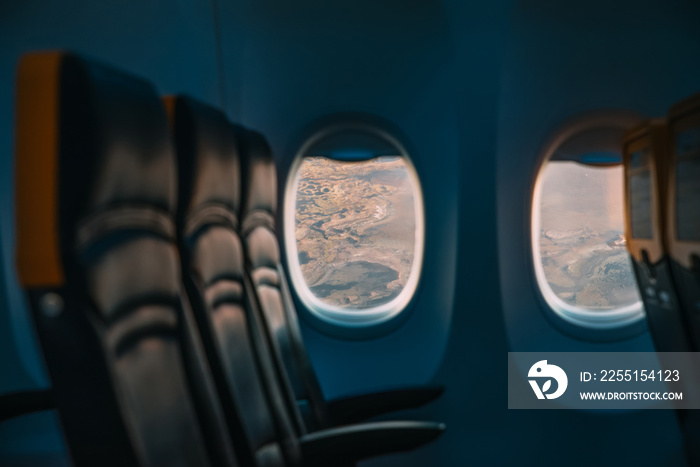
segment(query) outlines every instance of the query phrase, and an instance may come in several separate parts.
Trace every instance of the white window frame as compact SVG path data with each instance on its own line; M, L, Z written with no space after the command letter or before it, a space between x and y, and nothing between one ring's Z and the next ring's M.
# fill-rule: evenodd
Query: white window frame
M422 187L416 170L404 146L389 133L372 125L359 123L342 123L329 126L316 133L303 144L297 153L288 173L284 199L284 237L288 268L293 288L302 303L312 316L330 325L346 328L361 328L383 324L395 318L405 310L413 298L418 287L422 268L424 251L425 221ZM414 188L414 205L416 225L413 261L408 280L399 295L387 303L375 307L362 309L340 307L328 304L316 297L307 285L302 273L298 257L297 241L295 233L296 213L297 175L301 165L311 147L320 141L334 134L347 131L357 131L368 132L385 140L397 149L397 153L392 155L402 157Z

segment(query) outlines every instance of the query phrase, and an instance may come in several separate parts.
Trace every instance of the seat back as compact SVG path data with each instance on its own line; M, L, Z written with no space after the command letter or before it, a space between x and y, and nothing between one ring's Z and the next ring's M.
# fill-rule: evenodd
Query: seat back
M668 195L666 204L667 220L666 225L673 276L678 293L680 303L687 320L696 351L700 350L700 93L672 107L668 114L669 136L669 168L667 172Z
M240 204L240 170L235 128L220 111L185 97L170 98L170 111L175 130L180 182L177 221L185 283L208 355L213 364L215 379L229 420L236 420L232 431L246 446L236 446L250 453L250 462L259 465L280 465L297 463L299 454L294 431L275 375L271 357L262 336L263 330L253 310L255 303L251 300L250 281L246 279L243 247L238 232L238 215Z
M675 352L694 352L697 344L692 333L693 323L688 321L680 301L672 268L673 261L669 257L669 243L667 233L668 214L666 207L669 194L668 173L670 166L667 123L665 119L650 120L627 133L623 147L623 158L625 173L625 198L627 246L631 256L634 271L640 291L650 332L662 366L667 369L673 369L683 362L683 368L697 368L693 353L680 354ZM684 437L686 453L690 462L696 464L700 458L697 441L700 418L692 410L677 410L676 414ZM682 381L678 383L686 404L700 399L700 379L696 371L692 374L686 371Z
M281 264L279 243L276 233L277 185L276 169L270 147L262 135L253 131L244 131L239 138L241 153L243 181L242 220L241 229L250 273L260 304L273 348L280 361L284 378L288 379L297 402L302 406L307 405L316 429L330 426L326 404L319 382L306 350L286 278Z
M623 159L625 174L625 233L634 271L644 305L647 320L657 352L691 352L693 348L687 326L684 320L671 274L671 267L668 256L664 213L667 194L666 176L668 168L667 127L665 119L655 119L644 123L626 134L623 146Z
M18 74L16 188L17 237L16 258L19 279L27 294L50 375L62 425L74 463L80 466L177 466L236 465L216 403L207 393L211 387L196 337L187 333L188 305L182 301L173 213L176 199L174 158L164 109L150 83L111 68L64 53L42 53L27 56L21 61Z

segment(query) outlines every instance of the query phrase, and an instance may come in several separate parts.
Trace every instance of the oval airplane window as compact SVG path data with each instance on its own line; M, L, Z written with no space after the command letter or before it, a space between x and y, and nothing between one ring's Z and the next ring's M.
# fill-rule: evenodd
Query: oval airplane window
M643 316L643 309L624 236L623 175L619 145L623 129L597 128L572 136L556 148L540 169L533 201L532 242L534 266L540 290L547 303L558 315L575 324L595 328L611 328L638 322Z
M421 268L423 245L423 210L421 190L417 175L402 146L388 134L369 126L340 125L319 133L304 145L291 171L285 201L285 232L288 262L293 285L303 303L312 314L325 322L346 327L360 327L382 323L400 313L410 301L416 289Z

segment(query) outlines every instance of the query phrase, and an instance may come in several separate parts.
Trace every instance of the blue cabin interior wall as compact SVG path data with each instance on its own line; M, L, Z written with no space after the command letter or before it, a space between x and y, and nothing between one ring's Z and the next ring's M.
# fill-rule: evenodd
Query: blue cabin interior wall
M540 155L543 145L562 123L580 113L597 109L626 109L648 117L664 116L671 104L700 90L700 33L695 26L700 10L698 2L680 1L665 4L647 0L609 2L594 0L578 7L543 0L536 2L521 2L515 10L510 42L504 62L500 95L499 140L497 155L499 252L501 286L509 338L512 348L524 351L548 350L573 351L600 350L652 350L648 333L624 341L607 344L577 340L555 330L545 317L530 267L529 202L532 183L537 174ZM521 238L513 239L514 230L526 233Z
M510 31L502 68L496 157L497 219L500 291L509 349L513 351L654 351L648 332L617 341L595 342L569 336L561 332L545 317L530 263L529 202L532 182L537 173L541 147L560 124L579 113L600 108L615 108L631 110L647 116L663 116L671 104L700 90L700 32L696 26L700 13L700 5L690 1L659 2L652 0L593 1L568 3L540 0L517 2L512 11ZM547 439L548 455L537 464L556 465L560 458L575 459L581 464L628 465L683 465L679 431L673 412L648 410L623 413L586 413L575 411L507 411L501 425L521 435L508 438L517 447L500 455L508 459L534 459L541 451L536 439ZM639 440L653 440L641 449Z
M680 465L680 438L673 414L663 411L599 414L564 411L507 411L505 355L508 350L652 350L647 334L613 344L592 344L560 334L544 317L531 282L524 280L530 268L522 248L529 248L526 198L541 144L559 123L580 111L601 107L623 107L651 115L662 115L670 104L700 89L700 12L691 1L621 0L613 5L601 0L575 2L498 0L490 2L432 1L306 1L160 0L139 3L31 0L0 6L0 297L0 392L47 386L14 273L12 196L14 76L18 56L31 50L65 48L90 55L151 80L162 94L183 93L224 108L232 119L266 132L276 153L281 185L310 123L337 111L361 111L390 120L405 136L423 185L428 225L424 274L411 316L395 333L358 342L332 338L303 323L303 332L326 394L332 396L388 385L437 381L449 389L441 400L411 415L447 422L449 429L439 441L415 453L374 460L369 465L507 465L515 462L557 466L565 458L598 465ZM25 451L61 451L61 441L54 415L46 412L0 424L0 458Z
M434 381L448 388L440 400L411 414L415 418L445 421L449 429L438 441L417 452L373 461L368 465L402 465L413 466L436 465L508 465L513 462L504 446L513 443L526 434L507 426L505 404L506 371L500 371L506 360L507 344L499 294L496 231L496 204L495 155L498 140L497 125L500 76L509 23L510 0L501 0L490 2L445 2L455 40L455 60L456 86L451 92L459 107L458 119L460 132L459 193L460 205L458 263L454 310L447 350Z
M457 108L453 94L456 84L453 65L453 43L446 13L439 2L421 0L412 2L409 9L399 0L381 2L344 0L335 2L267 0L246 3L241 14L245 19L245 42L242 62L238 61L239 46L229 41L221 43L226 70L235 68L228 62L237 63L241 94L238 109L228 109L246 125L264 130L273 148L278 164L280 190L284 189L287 174L309 126L320 119L339 112L359 112L374 115L390 122L406 138L403 142L409 149L423 188L426 224L426 249L420 286L408 319L395 331L377 338L350 340L331 337L302 322L305 340L327 396L355 393L372 388L429 382L439 366L447 339L452 314L456 260L458 189L459 130L456 124ZM230 2L222 0L223 10L230 8Z

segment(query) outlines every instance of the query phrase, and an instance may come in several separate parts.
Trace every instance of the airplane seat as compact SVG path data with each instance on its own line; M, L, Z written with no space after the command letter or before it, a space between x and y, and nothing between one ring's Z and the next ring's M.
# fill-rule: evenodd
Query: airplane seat
M693 345L681 311L675 286L672 279L665 227L665 203L667 194L666 175L668 168L667 143L668 139L666 119L655 119L644 122L626 133L623 144L623 161L625 173L625 232L627 244L650 332L657 352L693 352Z
M238 141L245 155L242 161L244 168L244 186L256 186L255 192L245 192L247 207L243 209L243 222L241 232L245 242L246 254L251 266L250 275L263 313L264 321L271 335L270 341L282 363L284 377L293 391L294 399L291 403L298 407L305 415L303 423L313 429L331 426L319 383L312 371L311 363L304 349L298 347L302 335L293 336L293 331L300 332L298 326L293 329L288 324L294 318L285 315L288 309L283 303L284 284L280 262L280 253L275 231L275 221L277 184L276 169L267 143L260 133L238 127L239 137ZM311 378L304 378L303 370L311 372Z
M257 332L246 311L246 295L244 289L244 253L238 230L238 213L240 201L240 170L233 126L220 111L185 97L169 97L165 99L174 131L178 158L179 198L177 220L184 281L212 368L227 418L239 452L247 454L246 465L282 465L299 462L291 422L285 418L280 395L273 388L265 387L257 369L267 367L252 335Z
M19 64L17 96L16 210L17 220L16 262L20 283L26 292L49 373L63 430L73 462L79 466L233 466L237 464L214 398L205 397L211 388L195 335L187 334L188 304L182 300L173 216L176 198L174 157L163 106L154 89L147 81L68 53L50 52L26 55Z
M660 118L645 122L627 133L623 145L623 157L625 172L626 237L635 275L643 302L651 336L663 368L676 368L680 360L692 359L684 364L684 368L697 368L697 337L693 332L693 323L683 304L681 286L677 279L677 265L671 254L669 224L674 222L667 201L674 196L668 174L673 170L672 153L668 148L672 137L667 119ZM677 410L676 414L683 434L686 454L689 462L694 465L700 462L700 452L697 441L700 437L700 418L696 410ZM680 384L685 400L700 400L700 375L685 372Z
M700 94L696 94L676 104L669 109L667 116L669 136L668 146L668 167L664 176L668 194L664 207L667 219L665 226L672 279L677 291L680 307L685 319L695 352L700 351ZM689 410L683 427L689 461L694 464L700 464L700 415L698 410ZM696 393L691 395L696 401L700 399L700 382L694 386ZM698 362L693 368L700 368Z
M666 175L668 188L668 194L666 208L668 214L667 231L673 278L678 291L680 303L687 320L696 351L700 350L700 93L672 106L668 113L670 138L669 143L669 168Z
M294 399L289 383L279 375L279 364L272 351L252 283L244 264L244 253L238 231L237 213L240 205L238 148L236 140L241 134L221 112L184 97L178 97L168 103L175 128L180 178L180 201L177 219L184 270L188 272L186 281L206 349L215 368L215 377L221 398L229 400L227 405L240 414L241 431L245 432L254 457L254 465L276 465L283 460L293 465L351 465L360 460L374 456L413 449L434 439L445 430L442 425L429 422L381 422L361 424L309 433L300 418L297 407L289 405ZM265 449L265 460L259 457L262 442ZM279 443L281 449L272 451L268 448Z
M276 233L275 216L277 212L277 184L276 169L270 148L264 136L251 130L239 129L239 139L243 180L242 217L241 229L250 273L256 289L264 319L271 336L272 344L282 363L282 370L290 382L300 407L305 408L304 422L313 429L322 428L357 422L396 411L418 407L438 398L445 389L439 386L426 386L408 387L335 399L327 401L324 396L319 381L306 350L285 273L281 263L280 250Z

